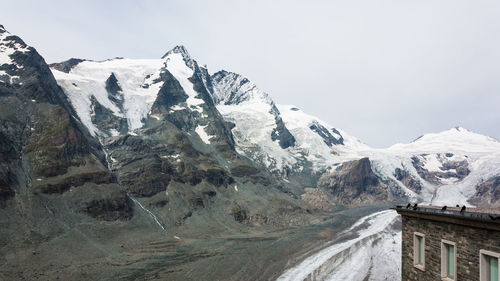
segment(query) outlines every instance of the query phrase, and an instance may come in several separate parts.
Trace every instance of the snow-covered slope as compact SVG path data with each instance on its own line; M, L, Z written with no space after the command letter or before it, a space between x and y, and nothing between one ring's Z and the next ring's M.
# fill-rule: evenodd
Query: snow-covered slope
M440 133L428 134L408 144L397 144L386 149L374 149L367 147L357 147L353 149L346 147L338 152L336 160L340 162L365 157L370 159L373 171L383 180L393 182L398 185L409 198L434 204L468 204L466 200L474 194L476 186L481 182L500 174L500 144L498 140L469 131L461 127L457 127Z
M190 57L184 47L178 46L167 53L160 59L129 59L119 58L103 61L83 61L71 66L68 71L54 65L51 69L59 84L67 95L80 119L93 136L107 137L127 133L134 134L134 131L143 127L148 117L159 119L160 117L151 113L152 106L158 100L158 96L164 84L172 79L164 77L171 75L182 89L187 96L184 102L177 102L171 105L169 109L171 113L184 110L188 112L197 111L201 117L205 116L202 105L206 103L200 96L199 92L195 90L195 86L191 80L198 66ZM96 119L96 114L103 111L109 112L111 116L107 116L109 126L103 126ZM198 125L194 131L199 135L203 142L208 143L209 137L203 126ZM123 125L119 120L126 120L125 130Z
M496 139L475 133L460 127L456 127L440 133L425 135L411 143L394 145L384 152L388 155L394 155L405 156L411 159L411 163L416 172L415 177L420 177L430 189L432 196L426 195L422 196L423 200L437 205L450 204L467 204L467 199L473 195L476 187L481 181L486 180L500 173L500 142ZM410 166L408 159L405 166Z
M127 119L129 131L142 127L142 120L145 119L163 83L156 81L166 61L157 59L147 60L125 59L114 59L100 62L88 61L84 61L75 66L68 74L54 69L51 69L60 86L64 89L82 122L86 125L92 135L107 133L108 132L101 132L91 120L92 110L92 105L91 98L93 97L102 105L111 111L115 116ZM111 100L106 89L106 82L112 74L117 78L123 97L123 104L121 105Z
M226 120L236 125L232 130L239 152L272 171L285 176L291 173L299 173L320 174L332 167L344 162L368 157L375 173L385 182L403 196L407 196L413 200L424 201L436 204L444 203L453 204L467 204L467 199L474 195L476 185L500 173L500 143L495 139L477 134L459 127L439 133L425 135L408 144L398 144L386 149L373 149L341 130L337 129L291 105L275 105L271 98L257 87L254 83L240 75L222 70L212 76L213 90L212 94L218 109ZM273 137L273 132L280 126L279 121L294 138L293 144L286 147L280 146L278 140Z
M220 71L212 76L214 90L213 95L214 100L217 104L217 108L226 121L232 122L235 126L232 131L237 145L237 150L251 159L261 164L272 171L283 171L283 169L292 167L297 163L297 159L292 155L297 152L293 147L294 139L286 143L286 140L280 144L280 132L277 130L279 121L282 125L278 110L273 102L268 95L257 88L256 85L240 75L224 71ZM287 129L283 134L289 134Z
M316 170L323 169L339 162L337 155L343 151L356 151L369 149L369 147L358 139L349 135L341 129L337 129L317 118L304 112L295 106L289 105L278 105L282 118L285 124L295 138L296 142L295 148L310 162Z
M226 120L235 124L232 131L239 151L263 166L284 176L293 172L300 173L307 170L309 174L320 174L332 167L344 162L368 157L375 173L398 193L417 201L423 201L436 204L468 204L466 200L473 195L478 184L500 173L500 142L492 138L477 134L460 127L455 128L439 133L427 134L408 144L397 144L385 149L372 149L359 140L315 117L307 114L295 106L287 105L275 105L271 98L257 87L254 83L240 75L222 70L212 76L213 89L212 94L218 109ZM277 140L273 138L273 131L279 127L278 121L282 122L287 131L293 136L294 142L287 147L280 146Z
M213 91L213 97L218 109L226 120L235 124L233 132L237 146L240 152L270 170L282 175L292 172L301 172L312 167L312 172L318 172L338 162L334 156L341 147L361 148L365 149L368 147L358 140L316 118L305 113L293 106L283 105L276 105L268 95L257 87L254 83L241 75L225 71L221 71L212 75Z

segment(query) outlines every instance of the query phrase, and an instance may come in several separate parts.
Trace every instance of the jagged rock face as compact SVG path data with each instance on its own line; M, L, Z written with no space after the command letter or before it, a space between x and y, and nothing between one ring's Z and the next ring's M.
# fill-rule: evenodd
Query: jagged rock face
M406 170L404 169L396 168L394 172L394 175L398 181L399 181L411 190L417 193L420 193L422 189L422 184L416 179Z
M327 172L321 176L318 182L318 187L331 193L335 199L335 201L341 204L350 205L370 204L376 202L391 200L391 195L388 188L382 184L378 177L372 171L370 162L368 158L362 158L362 159L344 163L331 172Z
M108 136L115 136L119 134L124 134L128 132L128 128L127 119L119 117L115 115L107 108L98 102L96 98L91 96L91 120L94 125L100 130L104 132L110 132L105 134Z
M16 175L12 171L12 166L9 164L12 163L16 160L17 156L17 150L14 144L14 140L11 140L7 134L2 129L0 132L0 207L2 207L4 202L10 198L14 197L15 193L11 186L17 184L17 179Z
M281 118L279 110L267 94L258 89L255 84L250 81L246 78L238 74L225 71L220 71L211 76L212 85L212 89L211 95L219 110L226 121L234 124L232 131L235 137L238 148L241 153L259 163L267 169L275 170L279 172L283 172L284 167L274 159L274 151L279 151L291 148L295 145L295 138L290 132Z
M335 159L336 151L336 146L344 146L345 142L344 136L340 132L314 117L304 113L297 108L288 106L278 106L250 80L238 74L225 71L220 71L211 76L213 89L212 94L214 101L225 120L234 124L232 131L235 138L237 150L265 169L269 170L278 177L297 180L302 185L307 185L311 182L316 182L318 177L326 169L339 161ZM351 143L358 143L358 140L351 139Z
M49 66L62 72L69 73L72 68L81 62L85 61L84 60L75 58L72 58L68 60L63 62L50 64Z
M273 103L269 96L263 92L252 82L246 78L238 74L222 70L211 76L212 83L214 87L213 97L215 104L236 105L256 99L261 99L269 104Z
M198 66L183 47L176 47L160 60L139 60L117 59L100 62L83 61L73 66L67 75L54 68L54 73L85 125L102 143L107 154L108 166L116 176L117 181L131 198L138 197L159 209L172 211L176 225L181 225L198 210L212 208L221 197L227 196L225 189L237 190L237 185L264 186L272 188L273 180L236 152L230 123L223 119L212 100L213 85L206 69ZM282 145L287 145L287 132L282 128L278 128L279 137L276 142L283 140ZM138 102L137 95L147 100L137 108L130 102ZM175 194L176 199L164 198L168 194ZM203 190L200 186L211 186L212 190Z
M286 127L280 116L280 112L274 103L267 94L259 90L254 83L253 83L246 78L238 74L222 70L216 73L211 77L213 88L212 96L215 103L221 105L232 106L236 106L244 104L253 104L257 103L263 110L267 110L268 118L270 122L274 118L273 130L270 133L271 140L278 142L280 147L284 149L291 147L295 144L295 139ZM231 120L228 121L235 121L236 131L241 125L241 119ZM245 106L243 105L240 110L245 112Z
M436 154L423 154L412 157L412 163L420 176L427 181L436 185L457 183L467 176L471 172L468 168L467 156L464 157L450 153L441 154L440 152Z
M79 125L79 120L75 119L73 110L55 81L47 65L34 48L27 46L19 37L11 35L0 26L0 106L0 136L2 136L0 143L1 159L0 165L5 172L0 173L3 198L12 198L12 191L19 192L23 189L27 188L34 192L42 191L48 193L61 193L74 184L83 181L91 181L95 178L109 178L110 174L100 162L102 155L99 151L100 147L95 141L89 138L86 130ZM86 178L78 180L80 173L87 174ZM100 176L93 176L94 172Z
M272 131L271 135L271 139L274 141L278 141L281 148L284 149L291 147L295 144L295 139L291 133L289 132L281 118L277 114L275 118L276 124L276 128Z
M108 98L116 105L121 109L123 109L123 103L124 99L123 95L123 91L119 84L117 79L114 73L111 73L111 74L108 78L105 83L105 88L108 93Z
M492 208L500 208L500 176L496 176L487 180L476 186L476 193L470 198L469 202L479 207Z
M337 133L340 137L339 139L335 138L329 131L329 130L317 122L313 122L313 124L311 124L309 128L316 133L322 137L326 145L330 147L334 145L343 145L343 138L340 134L336 129L332 128L333 131Z

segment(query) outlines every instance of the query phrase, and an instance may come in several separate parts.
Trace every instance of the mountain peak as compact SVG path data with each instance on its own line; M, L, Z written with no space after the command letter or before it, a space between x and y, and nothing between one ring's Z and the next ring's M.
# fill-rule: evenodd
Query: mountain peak
M168 59L169 56L173 54L180 54L182 57L187 66L192 69L195 70L196 66L195 61L192 59L187 50L183 45L177 45L171 50L166 53L162 57L162 59Z
M447 130L436 133L429 133L421 136L408 144L403 144L399 143L392 146L388 149L402 149L419 151L422 150L453 150L472 151L470 150L479 151L488 150L492 148L499 149L500 141L488 136L477 133L474 132L459 126Z
M163 59L167 57L171 54L177 53L182 55L184 59L188 59L191 60L191 55L190 57L189 53L186 48L182 45L178 45L163 55L162 58Z
M464 132L473 132L463 127L459 126L455 126L453 129L457 130L455 131Z
M240 103L256 99L261 100L268 104L274 106L274 103L268 95L257 87L254 83L242 75L224 70L221 70L212 75L214 90L214 99L216 103L222 103L227 105L232 104L240 104Z
M34 49L26 45L24 41L17 36L13 35L7 31L4 27L0 25L0 66L3 66L1 71L0 69L0 75L3 77L0 81L2 83L8 83L12 84L14 82L15 78L19 78L19 73L16 72L20 69L22 69L22 65L17 62L20 54L29 52ZM5 65L10 65L8 66L4 66Z

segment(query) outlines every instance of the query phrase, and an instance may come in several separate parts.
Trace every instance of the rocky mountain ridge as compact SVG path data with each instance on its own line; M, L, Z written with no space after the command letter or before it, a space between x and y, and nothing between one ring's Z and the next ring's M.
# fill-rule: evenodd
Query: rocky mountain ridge
M406 201L423 201L438 204L477 204L483 206L499 205L498 180L500 173L500 142L458 127L438 134L428 134L409 144L398 144L386 149L373 149L345 132L291 105L278 105L250 80L236 73L221 70L212 75L192 58L184 47L177 46L159 59L135 59L117 58L98 62L75 58L48 66L38 52L0 26L0 225L0 248L1 272L23 264L31 265L41 247L51 249L66 245L77 247L80 253L59 264L82 264L81 256L108 262L104 270L119 268L139 274L143 268L138 263L157 271L158 262L150 253L176 247L191 240L274 231L292 226L309 226L323 222L332 212L350 207ZM11 276L35 279L38 269L30 273L20 269ZM8 256L21 250L32 251L32 255ZM147 256L133 247L128 245L137 245ZM35 264L46 267L43 259Z

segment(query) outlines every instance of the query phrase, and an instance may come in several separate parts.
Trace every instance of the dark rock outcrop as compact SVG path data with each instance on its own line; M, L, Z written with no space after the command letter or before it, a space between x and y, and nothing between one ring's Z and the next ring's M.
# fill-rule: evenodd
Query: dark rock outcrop
M102 198L92 200L87 202L81 203L80 208L81 211L98 220L109 221L124 220L128 220L132 218L133 212L132 203L130 198L123 192L114 192L109 195Z
M58 193L79 181L75 175L92 172L106 174L106 168L102 163L104 156L97 140L93 139L77 118L75 113L62 90L57 84L47 64L34 48L27 46L19 37L10 35L0 43L3 48L11 49L12 53L9 57L13 63L2 64L0 68L9 75L17 78L6 83L0 83L0 151L2 155L0 167L8 167L8 173L1 174L2 180L10 185L10 189L15 190L39 186L38 182L31 183L31 179L36 179L42 177L54 187ZM7 32L1 28L0 33Z
M92 123L96 125L97 128L101 130L101 132L109 132L112 130L116 130L116 133L126 134L128 130L128 124L126 119L116 116L112 111L100 104L93 95L91 98L91 109L92 107L91 115L91 119Z
M322 189L326 190L332 194L336 202L346 205L360 205L389 200L391 196L388 189L378 178L371 169L371 164L368 158L362 158L362 159L344 163L331 172L327 172L321 176L318 182L318 187Z
M3 206L7 200L14 197L15 196L15 192L8 186L0 186L0 207L4 207Z
M234 220L240 223L242 223L248 219L248 216L247 211L238 204L237 203L233 203L233 205L231 208L231 215L233 216Z
M396 168L394 174L397 180L404 184L406 187L413 191L417 193L421 193L422 186L420 182L416 179L406 170L398 168Z
M318 134L329 147L331 147L335 145L343 144L343 138L336 139L328 130L328 129L323 126L317 122L315 121L309 128L314 132ZM340 135L340 133L336 132Z
M275 115L275 118L276 126L273 130L271 134L271 139L274 141L278 140L279 144L281 148L285 149L294 145L296 140L286 127L284 123L279 115Z
M254 168L256 167L245 165L240 165L231 169L231 174L236 177L245 177L252 176L259 173L258 169Z
M111 101L116 104L118 108L122 109L123 107L123 96L122 89L118 83L118 81L114 73L112 73L108 78L105 83L105 88L108 93L108 96Z
M73 67L84 61L86 61L82 59L72 58L68 60L63 62L50 64L50 67L54 68L62 72L69 73Z
M500 176L496 176L487 180L476 186L476 192L469 201L473 204L479 207L490 208L500 208Z
M164 164L167 161L162 161L157 158L151 161L145 161L141 163L138 162L130 166L137 166L134 168L130 167L129 169L125 170L119 174L119 181L127 190L130 195L134 197L150 197L162 191L165 191L172 177L172 167L168 163Z
M82 173L66 177L54 183L43 184L35 187L34 190L35 193L39 192L47 194L61 194L68 190L72 187L78 187L83 185L86 183L104 184L113 183L117 181L114 175L108 171L98 171L96 172L92 172Z

